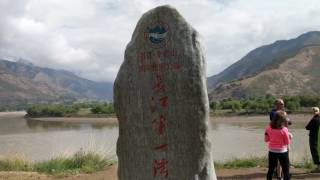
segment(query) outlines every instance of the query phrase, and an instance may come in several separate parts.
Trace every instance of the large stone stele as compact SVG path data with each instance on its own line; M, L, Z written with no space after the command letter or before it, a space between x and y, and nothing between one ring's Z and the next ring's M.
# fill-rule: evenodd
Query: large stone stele
M126 48L124 60L118 73L114 86L114 104L119 123L119 136L117 144L118 168L118 176L120 180L158 180L162 179L177 180L216 180L211 152L211 146L208 140L208 129L209 107L206 84L205 59L198 38L198 34L175 9L169 6L160 6L145 13L139 21L136 27L131 40Z

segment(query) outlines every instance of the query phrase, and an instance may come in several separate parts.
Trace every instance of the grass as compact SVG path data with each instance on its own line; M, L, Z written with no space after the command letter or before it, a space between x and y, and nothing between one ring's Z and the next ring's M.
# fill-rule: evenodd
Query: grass
M243 168L260 167L266 167L268 162L267 157L251 157L247 158L236 158L229 160L228 160L224 162L214 162L215 166L215 168L226 168L230 169L233 168Z
M86 152L80 151L70 157L57 157L46 161L36 162L32 162L25 160L21 158L12 158L0 160L0 171L28 171L39 172L48 174L53 175L61 175L81 173L92 173L100 170L104 167L110 165L115 162L100 154L91 152Z
M36 172L43 173L56 176L64 176L69 174L86 173L92 173L101 170L106 166L112 165L116 162L107 158L101 154L97 153L80 151L70 157L57 157L46 161L36 162L31 162L17 157L0 160L0 171L23 171ZM245 168L260 167L267 167L268 163L267 155L263 157L259 157L237 158L232 159L222 162L214 162L215 168L218 169L224 168L229 169ZM304 158L304 161L300 163L294 163L290 165L296 168L313 169L315 166L310 158Z
M8 159L0 160L0 171L30 171L31 163L23 159L15 157Z
M262 167L267 167L268 165L268 160L267 156L263 157L257 157L241 158L236 158L222 162L214 162L215 168L219 169L224 168L230 169L243 168ZM313 169L315 168L315 165L314 165L312 160L311 159L306 157L307 158L304 158L303 162L297 163L291 163L291 167L292 166L296 168Z
M311 159L307 157L305 157L302 163L297 163L293 164L294 167L299 168L309 169L310 170L315 168L315 165L313 163L312 159Z

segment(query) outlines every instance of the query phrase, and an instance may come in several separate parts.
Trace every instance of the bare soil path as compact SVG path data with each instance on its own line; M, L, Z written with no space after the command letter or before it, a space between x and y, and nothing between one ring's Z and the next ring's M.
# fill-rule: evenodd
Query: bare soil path
M82 180L118 180L117 175L117 165L113 165L105 168L104 170L96 172L92 174L84 174L70 175L66 177L58 177L50 176L33 172L0 172L0 179L17 180L36 180L34 179L41 180ZM265 180L267 169L265 168L244 168L240 169L220 169L216 170L217 175L219 180ZM291 170L292 174L292 179L319 180L320 178L320 173L308 173L308 170L295 168Z

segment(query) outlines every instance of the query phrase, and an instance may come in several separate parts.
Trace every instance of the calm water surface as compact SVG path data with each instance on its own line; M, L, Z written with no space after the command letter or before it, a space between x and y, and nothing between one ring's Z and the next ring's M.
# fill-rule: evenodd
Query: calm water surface
M24 119L22 113L18 114L0 115L0 157L20 156L32 160L43 160L62 155L71 155L80 150L91 151L101 151L110 157L115 158L116 143L118 134L118 127L102 123L78 123L56 122L47 122ZM263 156L267 154L267 147L263 141L264 135L264 128L268 122L268 117L264 116L248 117L243 116L239 117L213 117L210 122L211 129L209 134L210 138L213 143L213 154L215 161L222 161L234 158L238 158L254 156ZM292 161L299 162L306 158L310 158L308 143L308 133L304 128L311 116L296 115L290 117L294 123L290 128L290 132L294 134L290 152L290 157Z
M267 146L264 142L264 129L269 121L269 117L265 116L261 116L249 117L242 116L238 117L231 117L227 118L217 117L212 118L211 123L212 130L210 133L210 138L214 145L213 150L214 155L214 159L218 161L222 161L234 158L239 158L257 156L266 156L268 151ZM310 120L311 116L307 115L292 115L289 116L293 123L294 124L289 127L289 131L293 134L293 138L290 147L290 160L293 162L301 162L307 158L312 158L309 151L308 138L308 131L305 130L305 127L309 120Z

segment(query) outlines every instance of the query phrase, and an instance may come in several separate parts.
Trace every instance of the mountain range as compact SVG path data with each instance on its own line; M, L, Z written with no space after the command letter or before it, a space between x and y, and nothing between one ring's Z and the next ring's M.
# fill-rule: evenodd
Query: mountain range
M107 82L96 82L79 77L72 73L67 71L39 67L25 61L14 62L6 60L0 59L0 104L4 105L7 104L32 103L64 102L79 100L107 100L111 101L113 97L112 91L113 83Z
M278 97L300 95L320 95L320 31L312 31L301 35L294 39L277 41L271 44L259 47L251 51L237 62L233 64L217 75L212 76L207 79L209 96L210 100L229 98L238 98L259 96L272 95ZM64 70L57 70L35 66L27 61L21 60L16 62L0 59L0 106L11 104L32 103L50 103L65 102L81 100L103 100L112 101L113 97L113 83L109 82L96 82L79 77L72 73Z
M230 97L237 98L259 96L263 96L267 94L278 97L300 95L320 95L320 31L312 31L301 35L296 38L288 40L280 40L268 45L262 46L251 51L238 61L218 74L208 78L208 82L209 96L210 100L228 98Z

